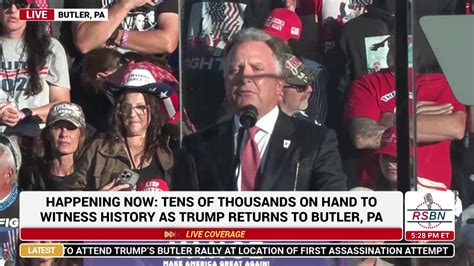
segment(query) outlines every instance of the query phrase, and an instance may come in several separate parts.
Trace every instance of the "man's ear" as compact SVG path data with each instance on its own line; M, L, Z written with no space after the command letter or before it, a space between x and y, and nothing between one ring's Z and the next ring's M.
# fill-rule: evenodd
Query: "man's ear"
M6 173L8 176L7 175L8 184L12 184L13 183L14 173L15 169L11 168L10 167Z
M281 98L283 97L283 91L285 83L285 82L284 78L279 78L277 81L277 92L276 90L277 95Z

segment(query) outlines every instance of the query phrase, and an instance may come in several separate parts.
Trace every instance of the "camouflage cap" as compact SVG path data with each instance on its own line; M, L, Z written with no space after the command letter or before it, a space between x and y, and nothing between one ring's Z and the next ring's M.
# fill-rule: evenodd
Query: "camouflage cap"
M287 84L298 86L306 86L313 82L315 78L316 71L313 71L305 67L303 63L295 56L291 54L285 53L285 62L283 71L285 76L285 80Z
M58 121L67 121L71 123L75 126L79 128L83 128L86 126L85 119L83 112L81 107L73 103L67 102L61 102L53 105L50 109L47 118L47 123L46 121L47 126L50 126Z

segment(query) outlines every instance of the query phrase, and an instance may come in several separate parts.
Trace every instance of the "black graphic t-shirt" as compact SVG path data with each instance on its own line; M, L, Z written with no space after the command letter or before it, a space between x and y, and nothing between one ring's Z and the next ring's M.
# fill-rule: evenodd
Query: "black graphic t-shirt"
M122 23L121 28L125 30L145 31L152 30L156 29L158 25L157 22L157 18L161 13L165 13L169 12L178 14L178 1L174 0L162 0L157 2L155 6L146 5L130 10L126 18ZM76 8L110 8L118 1L114 0L83 0L77 1Z
M222 55L224 47L234 34L243 28L252 27L261 28L270 11L280 5L282 1L272 0L198 0L184 2L184 22L182 26L183 63L184 77L183 82L185 107L186 107L191 120L199 129L215 123L219 116L224 99L224 91L222 72Z
M127 16L121 24L120 29L132 31L150 31L158 28L158 16L163 13L174 13L178 14L178 0L158 0L155 6L146 5L130 10ZM84 0L78 1L75 0L71 1L65 1L65 8L111 8L118 0ZM128 51L119 47L115 48L122 52ZM62 38L63 43L67 42L67 35L66 38Z
M136 190L139 191L169 191L168 183L165 180L165 175L164 171L160 165L158 159L153 158L152 162L147 166L137 171L140 177L137 183Z

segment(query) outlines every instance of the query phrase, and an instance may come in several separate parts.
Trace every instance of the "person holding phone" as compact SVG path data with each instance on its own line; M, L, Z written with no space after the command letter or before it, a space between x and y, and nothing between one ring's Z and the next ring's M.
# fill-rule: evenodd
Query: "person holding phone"
M161 67L148 62L129 62L124 69L118 72L105 82L105 88L112 97L114 103L109 119L108 132L98 135L91 143L78 162L75 173L78 179L78 185L91 190L123 190L135 186L134 182L130 182L133 178L129 178L123 182L124 177L133 177L129 170L139 175L136 182L136 190L168 190L169 172L173 165L173 153L169 145L169 135L163 127L166 122L171 122L178 118L177 113L171 110L177 110L177 97L168 97L177 89L178 83L171 73ZM115 79L118 75L121 78Z

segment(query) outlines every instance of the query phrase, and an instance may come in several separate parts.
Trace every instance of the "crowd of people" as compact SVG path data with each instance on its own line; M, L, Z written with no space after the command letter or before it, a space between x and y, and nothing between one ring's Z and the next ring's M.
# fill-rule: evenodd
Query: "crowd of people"
M396 121L395 0L203 0L189 1L161 0L75 0L53 1L3 0L0 6L0 85L0 217L18 218L18 194L22 191L114 191L125 190L148 191L188 190L343 191L361 187L373 190L397 190L397 176ZM440 14L472 14L471 0L412 0L409 10L414 14L409 39L409 75L415 85L410 91L414 111L411 115L416 122L416 135L411 135L411 158L416 161L416 189L426 191L455 190L466 211L474 202L471 134L474 130L472 115L454 94L418 22L421 16ZM19 8L48 8L108 8L108 21L55 22L19 21ZM14 261L16 240L8 230L3 249L3 262ZM51 259L19 261L26 265L56 265ZM122 182L124 172L137 177L133 183ZM368 259L364 265L379 265L380 261ZM180 2L184 10L179 17ZM465 255L462 260L474 260Z

